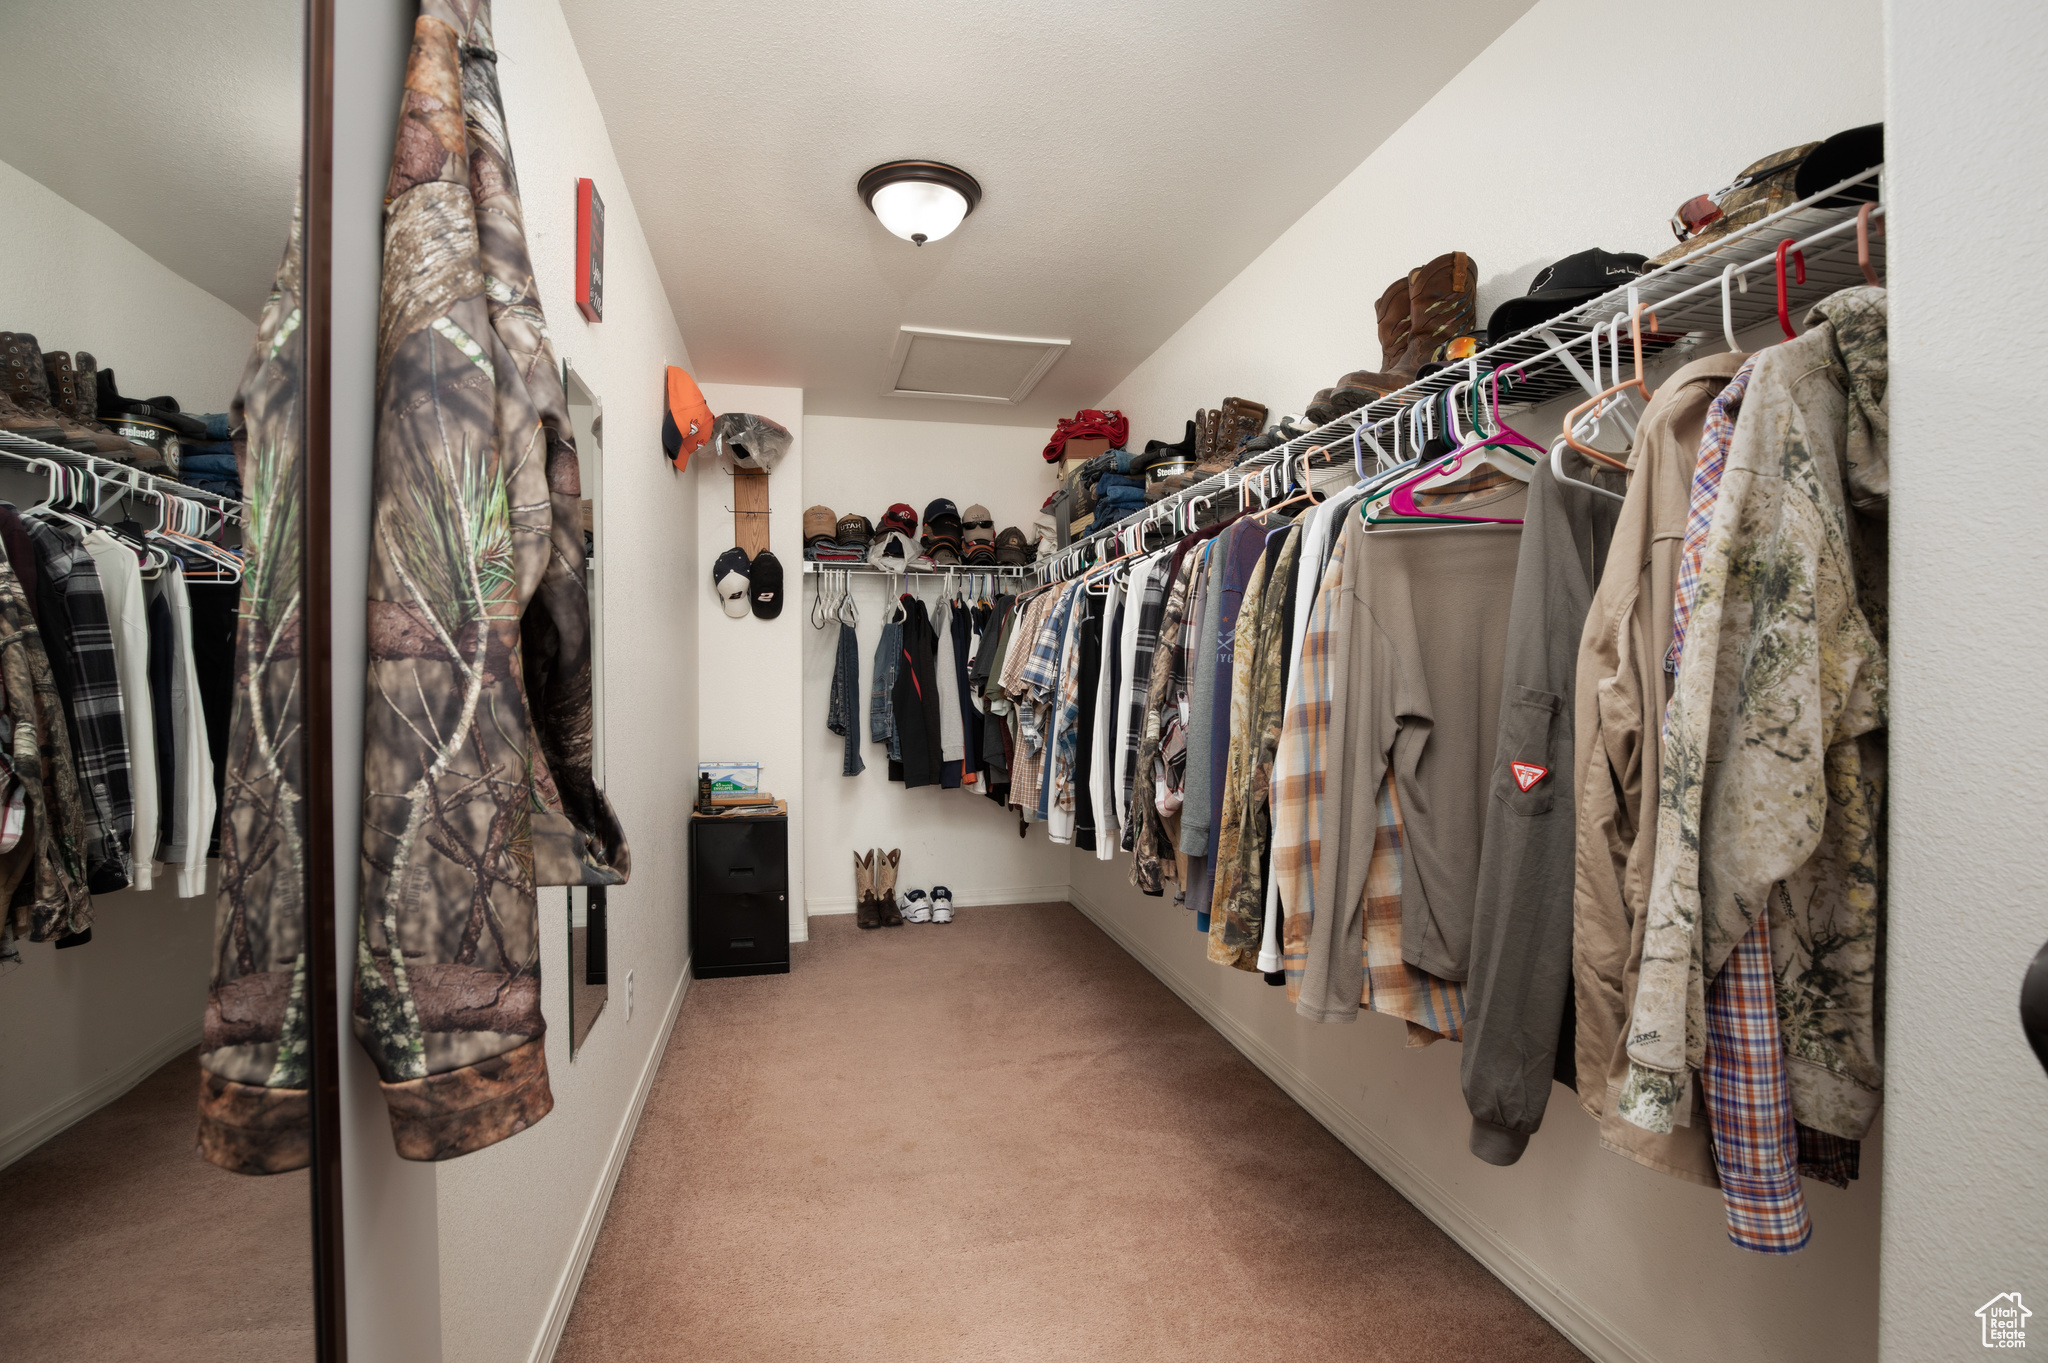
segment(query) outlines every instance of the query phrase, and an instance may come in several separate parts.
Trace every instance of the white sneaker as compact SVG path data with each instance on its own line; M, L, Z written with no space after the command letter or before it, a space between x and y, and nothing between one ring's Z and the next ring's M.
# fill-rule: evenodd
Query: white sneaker
M935 886L930 895L931 908L930 919L933 923L949 923L953 921L953 900L949 889L943 886Z
M902 916L906 923L928 923L933 921L933 911L931 902L924 891L915 889L904 891L899 902L899 908Z

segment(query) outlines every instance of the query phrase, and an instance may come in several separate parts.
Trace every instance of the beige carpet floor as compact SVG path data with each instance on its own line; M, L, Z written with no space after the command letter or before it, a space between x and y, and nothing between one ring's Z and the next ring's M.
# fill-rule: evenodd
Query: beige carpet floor
M196 1052L190 1052L158 1069L129 1092L0 1171L0 1358L40 1363L308 1363L314 1358L309 1188L307 1172L253 1178L227 1173L201 1159L195 1150L199 1080Z
M1286 1360L1290 1363L1579 1360L1578 1351L1364 1165L1120 948L1067 904L962 909L953 925L858 931L851 915L815 918L790 975L694 981L673 1034L557 1355L558 1363L1048 1360Z

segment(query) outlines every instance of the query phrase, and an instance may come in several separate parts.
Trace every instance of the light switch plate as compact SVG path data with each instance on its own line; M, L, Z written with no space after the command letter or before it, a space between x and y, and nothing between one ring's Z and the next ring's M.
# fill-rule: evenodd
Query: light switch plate
M633 971L627 971L625 978L625 1004L626 1020L629 1024L633 1015L634 1003L634 975Z

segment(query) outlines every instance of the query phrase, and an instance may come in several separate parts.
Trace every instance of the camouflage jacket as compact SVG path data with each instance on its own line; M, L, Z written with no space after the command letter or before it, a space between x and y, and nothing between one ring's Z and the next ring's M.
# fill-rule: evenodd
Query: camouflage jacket
M420 0L386 199L364 739L363 884L355 998L355 1030L381 1070L399 1154L420 1160L458 1156L519 1132L550 1110L540 1002L537 885L622 883L630 867L623 833L591 775L591 668L578 467L560 376L536 289L496 70L489 0Z
M1246 591L1238 622L1238 642L1250 646L1239 653L1229 702L1231 741L1227 755L1208 950L1209 960L1248 971L1256 971L1267 906L1264 872L1272 834L1270 790L1284 707L1282 676L1289 621L1284 608L1286 584L1299 551L1301 534L1298 526L1290 529L1267 574Z
M1699 589L1667 719L1653 872L1641 973L1628 1035L1629 1073L1620 1102L1623 1117L1651 1131L1669 1131L1683 1102L1685 1075L1705 1062L1705 990L1768 900L1777 997L1795 1117L1802 1124L1852 1139L1864 1137L1878 1106L1881 1087L1874 1000L1882 909L1879 852L1886 694L1883 506L1888 492L1886 301L1882 290L1856 287L1815 306L1805 335L1758 355L1703 551Z

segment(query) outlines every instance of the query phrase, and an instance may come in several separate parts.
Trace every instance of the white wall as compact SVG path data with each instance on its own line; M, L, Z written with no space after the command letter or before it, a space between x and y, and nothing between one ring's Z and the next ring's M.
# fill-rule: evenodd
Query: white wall
M860 612L861 747L866 769L854 778L843 776L843 742L825 724L839 628L809 629L810 586L799 603L804 617L801 733L806 811L804 853L809 913L852 912L856 904L850 855L874 847L903 849L900 888L946 886L962 905L1035 902L1065 897L1065 855L1038 826L1020 840L1016 816L969 789L908 788L888 780L886 750L866 740L866 710L882 616L890 595L883 579L856 578L853 587ZM807 417L804 504L823 504L838 514L857 512L876 522L892 502L907 502L921 518L928 502L943 495L963 510L975 503L987 506L999 530L1010 525L1026 529L1056 480L1041 455L1046 433L1035 428L815 416ZM928 609L939 593L928 583L923 590Z
M163 889L97 896L94 941L59 954L50 944L22 943L23 964L0 981L0 1088L9 1096L0 1125L0 1165L116 1096L154 1067L197 1040L208 978L212 923L211 896L183 901ZM170 392L190 411L225 411L246 362L255 326L231 307L173 272L105 225L6 163L0 163L0 233L17 264L0 272L0 328L32 333L48 350L88 350L117 373L123 392L143 396ZM15 501L41 492L41 480L0 473L0 497ZM288 224L280 222L275 238L281 252Z
M1770 42L1744 45L1742 59L1694 65L1704 41L1697 9L1606 0L1542 0L1099 404L1131 415L1135 437L1177 436L1187 411L1236 393L1294 412L1347 369L1379 365L1372 303L1391 278L1449 248L1465 249L1479 265L1481 321L1552 259L1592 246L1655 253L1670 241L1665 221L1679 201L1724 183L1757 157L1883 116L1881 17L1876 0L1838 0L1792 8L1744 0L1715 9L1714 34L1770 32ZM1406 1051L1400 1025L1372 1015L1351 1027L1310 1025L1256 977L1212 965L1185 915L1128 887L1128 859L1106 864L1070 855L1075 900L1196 1006L1378 1170L1597 1358L1675 1362L1727 1358L1866 1360L1877 1350L1880 1136L1864 1143L1862 1179L1846 1192L1807 1182L1816 1233L1808 1250L1782 1259L1743 1253L1727 1243L1720 1194L1663 1177L1598 1148L1595 1128L1566 1089L1554 1088L1547 1121L1518 1165L1497 1169L1470 1156L1454 1046ZM1555 429L1555 409L1515 421L1539 440ZM1611 80L1559 80L1565 70L1612 72ZM1696 101L1674 93L1691 79L1706 81ZM1651 118L1626 113L1640 99L1665 111Z
M732 479L705 447L692 456L686 478L697 485L698 551L675 587L697 603L699 658L697 704L703 761L759 761L761 788L788 801L789 913L791 941L807 940L805 921L803 758L799 712L802 701L802 636L806 628L800 605L802 546L801 519L806 447L802 389L706 383L701 388L713 413L748 412L779 422L793 434L790 449L769 476L769 548L783 567L785 605L775 619L727 617L715 596L710 575L714 560L737 542ZM697 773L694 763L687 774L693 803Z
M1694 7L1609 0L1542 0L1100 402L1132 417L1134 438L1179 439L1188 414L1232 394L1266 403L1275 414L1302 411L1314 393L1353 369L1381 367L1373 304L1391 281L1449 249L1466 251L1478 266L1480 325L1498 303L1519 295L1544 264L1590 247L1655 254L1674 242L1666 222L1681 201L1728 183L1745 165L1776 150L1883 117L1879 0L1816 0L1796 6L1741 0L1715 6L1709 21ZM1714 35L1771 34L1761 51L1715 55Z
M570 1057L566 910L562 890L542 890L542 974L554 1111L529 1132L438 1167L440 1356L454 1363L509 1363L549 1349L565 1315L642 1095L684 981L687 960L685 823L697 762L699 561L695 478L674 473L660 446L665 365L690 363L565 22L554 0L504 0L495 11L499 73L530 245L554 344L603 400L605 472L601 538L611 574L605 588L606 785L632 846L632 879L610 894L610 1000L579 1054ZM586 324L573 304L575 180L592 177L607 208L605 321ZM625 978L634 975L635 1008L627 1019ZM378 95L397 105L395 87Z
M0 328L33 334L45 350L90 351L101 368L114 368L123 395L145 397L169 393L186 411L226 411L241 376L255 332L254 323L226 303L169 270L119 234L8 164L0 161L0 236L14 259L0 274ZM286 239L289 220L275 223L275 256L265 263L273 271Z
M2048 882L2038 850L2048 813L2048 722L2032 700L2048 662L2048 612L2037 589L2048 561L2038 515L2048 478L2033 441L1981 440L1985 433L2028 430L2039 418L2048 340L2032 322L2048 304L2048 280L2034 263L2048 252L2039 151L2048 133L2041 72L2048 69L2048 7L2013 0L1932 7L1890 3L1887 198L1890 204L1892 509L1890 852L1886 1015L1888 1164L1883 1224L1881 1359L1901 1363L1983 1356L1977 1309L1996 1294L2018 1291L2035 1315L2029 1341L2037 1351L2048 1333L2048 1081L2025 1043L2016 1012L2022 973L2048 936ZM1986 278L1958 265L1971 259L1991 264Z

